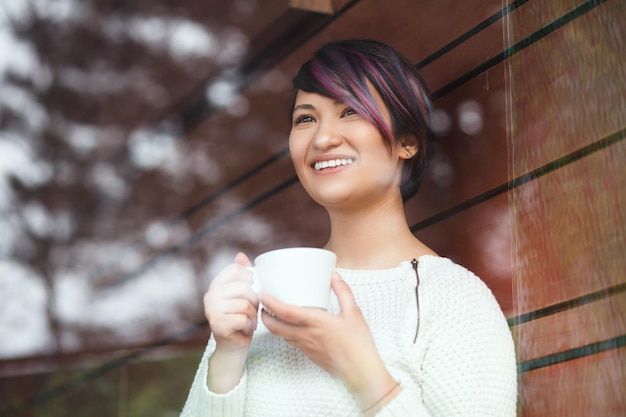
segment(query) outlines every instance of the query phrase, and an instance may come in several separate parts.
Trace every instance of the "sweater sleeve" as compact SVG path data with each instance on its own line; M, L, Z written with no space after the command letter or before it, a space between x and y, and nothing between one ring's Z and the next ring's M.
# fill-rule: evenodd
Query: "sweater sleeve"
M462 269L457 276L440 278L444 285L437 292L440 298L433 315L422 366L422 392L424 403L433 417L512 417L516 416L517 384L517 375L515 353L512 336L505 318L494 296L484 283L467 270Z
M211 338L208 343L196 373L188 396L182 411L179 417L239 417L243 416L247 381L247 375L245 371L237 386L233 388L230 392L223 394L217 394L210 391L207 386L208 364L210 358L215 349L215 342Z
M513 339L505 318L494 296L484 283L469 271L455 265L458 269L449 270L437 277L437 283L428 289L429 306L423 309L423 329L418 337L418 343L423 346L415 348L413 356L419 377L419 387L406 386L376 417L515 417L517 412L517 374Z

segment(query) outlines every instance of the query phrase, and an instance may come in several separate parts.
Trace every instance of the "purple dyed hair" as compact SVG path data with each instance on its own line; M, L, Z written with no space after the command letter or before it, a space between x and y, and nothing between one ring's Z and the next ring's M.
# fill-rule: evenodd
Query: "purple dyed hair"
M395 144L408 145L417 145L418 152L405 162L400 190L404 202L416 194L427 168L430 151L430 124L431 106L428 92L420 75L411 62L392 47L381 42L370 40L344 40L328 43L315 52L311 60L304 63L293 81L293 93L290 109L294 108L296 95L298 90L315 93L344 102L368 120L379 130L390 150ZM391 116L391 126L388 126L369 87L368 82L374 87L382 99Z

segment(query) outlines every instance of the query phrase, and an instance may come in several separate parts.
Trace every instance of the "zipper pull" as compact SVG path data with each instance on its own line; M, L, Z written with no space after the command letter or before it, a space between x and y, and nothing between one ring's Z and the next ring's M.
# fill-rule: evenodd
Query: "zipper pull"
M414 270L416 278L416 283L415 292L417 312L417 319L416 330L414 338L414 345L416 342L419 330L420 323L420 319L419 296L418 289L420 281L419 279L418 268L418 262L415 258L410 262Z
M418 262L414 257L412 261L410 261L410 262L415 272L417 280L417 284L419 285L418 265Z

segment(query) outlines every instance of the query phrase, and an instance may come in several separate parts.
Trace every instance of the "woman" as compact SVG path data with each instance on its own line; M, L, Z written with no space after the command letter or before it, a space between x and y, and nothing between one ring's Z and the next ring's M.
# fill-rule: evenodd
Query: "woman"
M332 282L333 297L329 311L291 306L252 290L248 258L242 253L213 280L203 302L212 334L181 416L481 416L507 417L516 415L516 369L513 343L506 321L491 292L473 273L437 255L410 232L402 203L416 193L426 168L430 105L424 85L411 63L388 45L373 41L354 40L328 43L303 65L295 78L289 142L291 157L298 176L309 195L327 210L332 228L326 248L337 254L337 271ZM260 304L262 324L256 321Z

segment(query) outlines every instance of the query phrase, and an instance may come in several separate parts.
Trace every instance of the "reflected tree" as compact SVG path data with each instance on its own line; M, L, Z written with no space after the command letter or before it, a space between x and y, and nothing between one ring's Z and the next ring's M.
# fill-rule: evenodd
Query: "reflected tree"
M0 307L3 323L0 327L2 342L1 357L115 345L114 339L142 341L153 330L198 317L198 306L188 307L203 268L189 253L162 265L159 273L177 277L176 286L161 287L134 282L134 297L112 292L95 298L95 293L137 270L156 253L190 234L186 222L163 222L190 204L189 197L221 181L220 168L210 156L210 142L184 141L184 126L177 114L204 93L204 87L210 78L235 68L246 52L248 39L241 27L250 20L256 1L217 2L161 1L2 0L0 7L0 228L0 290L8 301ZM158 315L144 307L132 309L143 302L159 305ZM114 311L106 301L116 299Z

